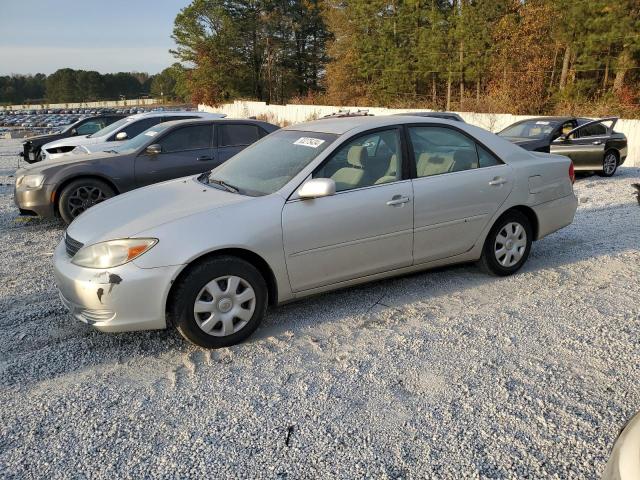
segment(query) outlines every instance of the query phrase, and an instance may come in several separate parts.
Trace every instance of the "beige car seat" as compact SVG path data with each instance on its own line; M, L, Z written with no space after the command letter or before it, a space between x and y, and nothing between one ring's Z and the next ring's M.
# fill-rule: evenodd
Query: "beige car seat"
M419 155L417 166L417 173L418 177L425 177L449 172L453 162L453 158L449 156L445 157L437 155L432 156L425 152Z
M361 184L365 172L365 168L368 157L366 148L362 146L353 146L349 148L347 155L347 163L351 166L338 169L331 177L336 182L336 190L338 191L356 188Z

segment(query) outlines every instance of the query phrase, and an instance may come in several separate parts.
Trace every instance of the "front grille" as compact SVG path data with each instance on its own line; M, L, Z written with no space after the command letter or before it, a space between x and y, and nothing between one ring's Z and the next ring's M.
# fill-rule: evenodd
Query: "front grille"
M72 238L67 234L65 234L65 245L67 254L71 257L72 257L76 254L79 249L83 247L82 243Z

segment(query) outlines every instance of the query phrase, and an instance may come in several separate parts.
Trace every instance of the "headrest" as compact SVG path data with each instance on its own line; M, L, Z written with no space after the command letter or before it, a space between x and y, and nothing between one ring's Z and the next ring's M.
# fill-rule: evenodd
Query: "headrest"
M428 153L421 153L418 159L418 163L444 164L443 163L447 160L443 157L437 156L432 156Z
M477 159L475 151L471 150L464 149L460 149L455 152L454 157L454 163L453 170L457 171L470 169L475 167Z
M367 157L367 151L365 147L361 146L353 146L349 148L347 156L347 162L352 166L358 168L364 168Z

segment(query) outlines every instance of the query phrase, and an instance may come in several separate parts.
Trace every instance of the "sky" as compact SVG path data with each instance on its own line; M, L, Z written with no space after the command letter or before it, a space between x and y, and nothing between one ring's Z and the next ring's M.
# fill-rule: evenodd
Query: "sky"
M189 4L191 0L0 0L0 75L18 74L52 73L58 69L67 67L76 69L95 70L103 73L130 71L157 73L177 60L167 51L175 46L171 36L175 17L180 10Z

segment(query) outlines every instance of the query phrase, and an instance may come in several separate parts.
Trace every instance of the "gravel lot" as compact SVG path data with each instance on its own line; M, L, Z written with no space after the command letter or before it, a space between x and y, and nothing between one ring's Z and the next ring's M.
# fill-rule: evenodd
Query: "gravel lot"
M69 318L58 301L52 277L51 253L64 232L60 223L19 218L11 196L20 141L0 139L0 476L7 478L141 478L145 477L282 478L593 478L599 476L620 425L640 407L640 210L629 184L640 179L640 168L624 168L613 178L583 177L575 185L581 201L575 224L534 244L529 262L518 276L503 279L487 277L471 265L414 275L329 294L273 310L248 344L211 352L185 344L173 331L105 335Z

